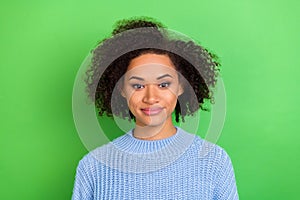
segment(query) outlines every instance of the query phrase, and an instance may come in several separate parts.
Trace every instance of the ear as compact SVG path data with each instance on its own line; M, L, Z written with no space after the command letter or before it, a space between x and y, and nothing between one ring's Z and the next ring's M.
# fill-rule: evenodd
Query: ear
M120 91L122 96L125 98L126 98L126 96L123 90L121 89Z
M118 90L125 99L126 97L126 96L122 87L123 86L118 85Z
M179 84L178 96L182 95L184 92L184 88L182 84Z

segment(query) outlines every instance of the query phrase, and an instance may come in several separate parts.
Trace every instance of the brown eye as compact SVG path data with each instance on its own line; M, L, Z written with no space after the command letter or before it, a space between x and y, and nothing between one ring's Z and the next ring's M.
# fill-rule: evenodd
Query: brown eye
M168 87L169 87L170 83L169 82L166 82L159 84L159 87L163 88Z
M140 89L144 88L144 85L138 84L134 84L131 86L135 89Z

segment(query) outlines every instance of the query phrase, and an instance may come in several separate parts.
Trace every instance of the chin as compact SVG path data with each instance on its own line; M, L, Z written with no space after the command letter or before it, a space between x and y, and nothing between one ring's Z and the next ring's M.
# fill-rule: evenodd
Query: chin
M140 121L136 123L136 125L141 126L155 127L162 126L166 121L166 119L155 119L151 120L140 120Z

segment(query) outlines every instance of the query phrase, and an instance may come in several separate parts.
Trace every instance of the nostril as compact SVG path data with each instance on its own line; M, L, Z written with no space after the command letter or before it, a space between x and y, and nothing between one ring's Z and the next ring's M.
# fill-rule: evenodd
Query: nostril
M159 101L159 97L158 92L155 87L155 85L150 84L146 86L144 91L145 91L144 95L143 100L144 103L153 104L158 102Z
M153 104L158 102L160 101L156 98L152 97L144 97L143 100L144 103Z

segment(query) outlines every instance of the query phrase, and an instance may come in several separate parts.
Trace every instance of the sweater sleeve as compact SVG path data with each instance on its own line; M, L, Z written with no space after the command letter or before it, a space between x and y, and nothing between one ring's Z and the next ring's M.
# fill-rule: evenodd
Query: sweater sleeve
M214 200L237 200L239 199L237 190L235 177L234 172L234 171L231 160L227 153L222 149L221 154L221 159L218 172L215 190L214 196Z
M77 167L76 173L75 180L72 197L72 200L92 200L93 198L93 182L92 171L89 166L90 166L87 158L85 156L79 163Z

